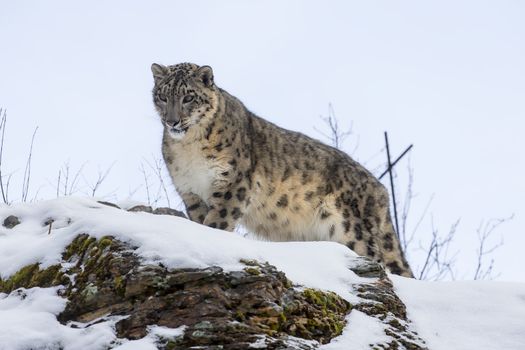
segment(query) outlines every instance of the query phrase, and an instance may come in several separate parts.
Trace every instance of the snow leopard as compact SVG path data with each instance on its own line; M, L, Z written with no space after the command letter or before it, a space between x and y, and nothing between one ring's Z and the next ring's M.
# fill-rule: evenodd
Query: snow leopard
M215 84L213 69L209 66L186 63L165 66L154 63L151 67L154 80L153 101L163 125L162 154L175 188L183 200L188 215L191 220L217 229L233 231L238 223L262 239L273 241L334 241L345 245L357 253L384 264L391 273L413 277L391 221L388 191L370 172L344 152L298 132L284 129L250 112L241 101Z

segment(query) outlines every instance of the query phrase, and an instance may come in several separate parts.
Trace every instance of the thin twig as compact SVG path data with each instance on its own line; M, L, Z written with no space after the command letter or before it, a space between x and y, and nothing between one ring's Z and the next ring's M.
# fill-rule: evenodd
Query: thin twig
M29 153L25 168L22 186L22 202L26 202L29 190L30 179L31 177L31 164L32 156L34 141L38 128L39 127L36 127L32 136Z
M1 117L0 122L0 129L1 133L0 142L0 190L3 202L6 204L9 204L8 195L8 187L10 175L7 182L5 186L3 180L4 177L2 169L3 169L2 164L5 135L7 117L6 110L1 108L0 109L0 113Z
M333 147L341 149L342 145L346 138L352 134L353 124L351 122L350 128L345 131L341 131L338 119L335 114L332 104L330 102L327 117L320 116L320 119L328 126L329 132L328 134L322 131L315 127L313 129L329 140ZM351 153L355 152L358 146L358 141L355 147Z
M96 192L98 191L100 187L107 177L115 164L115 162L111 164L112 165L105 170L107 171L101 171L99 168L97 179L93 184L91 184L83 177L86 183L90 190L90 195L91 197L95 197Z
M158 177L160 186L162 190L164 193L168 207L170 207L170 200L168 192L164 178L162 174L162 165L164 164L161 159L156 158L156 164L155 162L156 167L155 169Z
M149 176L147 174L143 164L142 162L140 166L144 178L145 186L147 197L147 201L148 205L151 205L150 186L148 180Z
M479 244L477 250L477 262L475 272L473 278L475 280L493 279L492 273L494 266L494 259L492 258L487 268L484 268L484 259L496 250L503 245L503 238L501 237L499 242L488 248L486 247L488 239L492 236L494 232L500 225L513 219L514 214L506 218L502 218L490 219L485 223L482 221L478 227L477 232L478 240Z
M60 193L60 189L61 175L61 169L59 169L58 176L57 184L56 189L56 197L58 198Z
M418 279L429 280L442 280L448 273L453 280L455 275L453 269L458 252L449 257L449 250L460 222L460 219L453 223L448 233L445 237L441 237L434 225L433 217L431 217L432 239L428 247L426 248L420 247L426 254L425 261L418 275Z

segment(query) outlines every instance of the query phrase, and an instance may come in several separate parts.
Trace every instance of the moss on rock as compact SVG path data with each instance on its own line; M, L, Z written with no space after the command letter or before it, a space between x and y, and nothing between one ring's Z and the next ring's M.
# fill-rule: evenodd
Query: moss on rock
M45 287L49 287L67 283L68 279L61 270L61 264L53 265L44 269L40 269L40 264L36 263L35 264L27 265L5 280L0 280L0 292L9 293L14 290L20 288Z

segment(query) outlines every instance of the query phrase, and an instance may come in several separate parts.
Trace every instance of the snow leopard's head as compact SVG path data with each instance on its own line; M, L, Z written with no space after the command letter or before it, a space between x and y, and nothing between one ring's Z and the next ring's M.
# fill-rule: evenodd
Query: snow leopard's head
M217 96L218 90L213 81L213 72L211 67L207 66L201 66L191 63L183 63L169 66L165 66L154 63L151 67L155 83L153 90L153 101L166 129L171 137L175 139L181 139L188 131L192 127L211 117L215 112L218 100Z

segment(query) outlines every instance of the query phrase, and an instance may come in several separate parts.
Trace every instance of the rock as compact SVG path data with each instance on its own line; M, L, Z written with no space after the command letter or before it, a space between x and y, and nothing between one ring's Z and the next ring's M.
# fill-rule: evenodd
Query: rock
M386 278L386 273L384 269L381 265L367 257L360 257L362 256L356 258L354 266L350 267L351 270L361 277L370 278Z
M42 224L43 227L52 225L55 221L55 219L51 218L47 218Z
M172 328L187 326L184 335L174 340L166 340L156 345L161 349L246 349L250 348L312 350L341 334L348 314L357 309L383 323L388 340L378 343L370 339L370 349L413 350L427 349L423 340L412 330L405 306L395 293L392 283L381 265L366 258L356 258L350 269L365 281L349 287L359 301L352 305L334 293L297 286L272 265L254 260L240 260L245 268L226 272L220 266L209 266L205 268L179 268L169 269L162 265L147 264L134 252L137 248L108 236L97 239L81 233L64 250L61 263L42 269L38 263L26 266L5 280L0 280L0 292L9 293L21 288L64 286L59 292L68 302L63 312L58 315L58 320L65 324L71 321L90 322L117 315L128 316L114 324L118 338L137 339L146 336L148 326L157 325ZM168 208L153 209L148 206L135 206L129 211L145 211L153 214L183 216L181 212ZM11 228L20 223L17 217L11 216L4 220L5 227ZM49 217L44 224L52 227L54 220Z
M185 214L183 212L167 207L161 207L154 210L153 209L153 214L158 215L169 215L176 216L180 217L187 218Z
M3 226L9 229L11 229L20 224L19 218L13 215L9 215L5 220L4 219Z
M139 205L137 205L127 210L130 212L144 212L151 213L157 215L168 215L180 217L187 218L186 216L183 212L167 207L160 207L153 210L151 206Z
M112 207L119 209L122 209L119 206L113 203L105 201L98 201L98 203L104 205Z
M153 211L152 207L150 206L141 205L137 205L127 210L127 211L132 212L143 212L152 213Z
M182 268L172 270L162 266L145 264L134 253L132 247L109 236L97 240L82 233L69 245L63 254L61 264L42 270L37 263L26 267L6 281L0 281L0 292L9 292L21 287L64 285L60 295L68 299L67 308L57 317L63 324L71 321L90 322L98 318L113 315L130 315L116 324L116 331L119 338L138 339L146 336L149 324L175 328L186 325L185 335L170 345L172 349L186 349L199 346L203 349L214 349L220 343L222 349L246 349L258 341L269 349L313 349L321 343L326 343L341 333L345 323L345 317L352 309L351 305L334 293L315 290L294 288L284 274L271 265L251 260L244 270L228 272L217 266L200 269ZM305 340L292 346L289 337Z
M407 317L406 311L406 307L396 294L392 283L381 265L367 258L361 257L356 260L356 265L350 269L362 277L374 278L371 282L355 285L357 296L363 300L353 308L378 319L385 325L385 332L390 338L387 345L381 344L376 344L378 349L398 350L396 349L419 350L427 349L424 340L419 337L417 333L410 328L410 322Z

